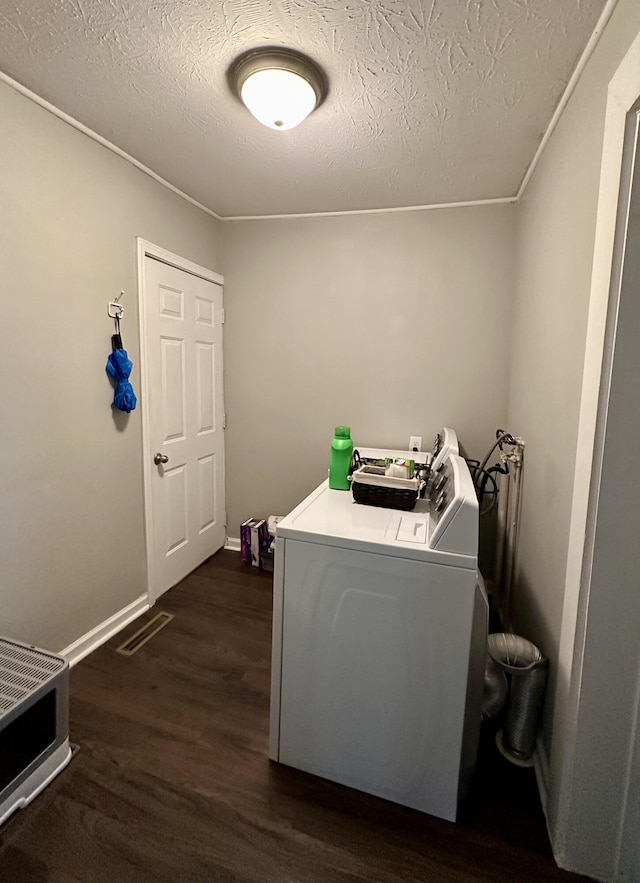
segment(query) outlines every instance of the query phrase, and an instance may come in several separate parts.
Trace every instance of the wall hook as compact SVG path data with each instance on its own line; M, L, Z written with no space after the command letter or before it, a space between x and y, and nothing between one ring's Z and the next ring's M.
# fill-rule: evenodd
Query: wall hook
M121 291L119 296L112 302L108 303L108 316L119 321L122 317L124 312L124 307L119 303L120 299L124 296L125 291Z

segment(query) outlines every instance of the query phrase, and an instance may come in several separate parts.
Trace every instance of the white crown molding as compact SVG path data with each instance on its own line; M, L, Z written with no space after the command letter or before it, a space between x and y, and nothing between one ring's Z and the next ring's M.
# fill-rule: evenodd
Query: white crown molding
M509 204L514 204L518 199L514 196L480 200L398 207L371 209L336 211L262 215L230 216L223 216L222 221L236 221L290 219L313 218L362 215L400 213L468 207Z
M618 0L607 0L605 7L583 52L563 93L547 128L530 164L526 171L516 196L516 202L520 201L550 138L554 131L565 108L568 103L575 88L617 4Z
M166 188L217 220L222 220L220 216L170 183L133 157L77 120L25 87L17 81L0 71L0 81L29 99L41 107L128 162Z

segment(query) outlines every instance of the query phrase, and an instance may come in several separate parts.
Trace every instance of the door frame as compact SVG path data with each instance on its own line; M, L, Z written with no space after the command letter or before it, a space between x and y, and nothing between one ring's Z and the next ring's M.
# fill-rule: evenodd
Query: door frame
M616 807L615 835L600 835L600 856L594 856L593 839L573 825L576 807L585 802L579 783L587 781L595 786L601 773L586 763L577 750L593 736L593 727L583 714L599 685L592 673L600 665L606 673L616 656L609 649L605 659L596 642L607 626L590 615L606 589L592 581L596 524L604 454L604 433L608 412L608 393L615 342L608 339L620 294L620 257L616 249L616 234L619 230L621 200L624 201L624 151L627 117L640 97L640 35L636 36L609 83L605 118L588 317L565 583L564 601L558 663L559 676L555 695L555 711L547 815L554 855L560 867L602 879L627 878L631 863L628 847L630 822L638 820L629 810L628 797L638 793L640 784L631 777L638 769L640 737L636 719L618 736L618 744L610 749L627 753L627 774L615 779L620 792L620 806ZM637 695L625 695L626 703L637 702ZM625 616L625 609L618 609L616 615Z
M145 258L150 257L182 271L224 287L224 277L217 273L140 237L136 237L137 250L139 335L140 371L140 399L142 423L142 451L145 536L147 573L147 592L150 607L157 601L155 564L153 557L153 516L151 494L152 467L147 452L149 448L150 430L150 415L148 363L147 354L145 298ZM224 414L224 387L221 405Z

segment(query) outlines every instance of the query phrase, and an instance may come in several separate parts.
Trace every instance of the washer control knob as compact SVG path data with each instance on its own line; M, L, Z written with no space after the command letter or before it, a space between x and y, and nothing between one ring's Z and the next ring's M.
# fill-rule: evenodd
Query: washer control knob
M440 473L437 478L435 482L434 489L436 493L439 493L444 487L447 482L448 477L446 473Z
M441 512L444 508L446 504L446 495L443 491L436 500L435 504L435 508L437 512Z

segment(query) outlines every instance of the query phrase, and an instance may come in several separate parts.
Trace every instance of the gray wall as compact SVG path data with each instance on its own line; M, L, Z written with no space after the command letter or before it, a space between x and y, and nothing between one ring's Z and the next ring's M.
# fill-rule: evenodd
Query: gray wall
M406 448L410 435L422 435L430 448L435 432L444 424L455 427L471 455L484 453L506 415L513 273L515 206L506 205L405 213L281 220L227 222L224 227L226 324L225 333L227 511L229 536L239 536L239 522L252 515L284 514L326 476L334 425L349 424L355 443Z
M583 366L607 92L610 79L640 28L640 5L634 0L620 0L519 204L512 367L508 427L526 439L525 473L515 627L549 655L552 667L544 720L544 745L550 757L551 770L549 802L551 831L555 836L555 814L558 796L566 783L560 764L562 738L554 738L554 727L567 708L570 671L560 671L557 664L561 629ZM560 858L565 847L557 843Z
M114 323L106 316L107 303L125 289L124 342L135 365L132 381L139 392L137 310L136 235L221 272L220 223L7 86L0 83L0 203L0 262L3 272L0 366L3 388L3 467L0 475L1 527L0 634L60 650L146 591L143 520L140 410L118 418L111 412L112 390L104 369Z

